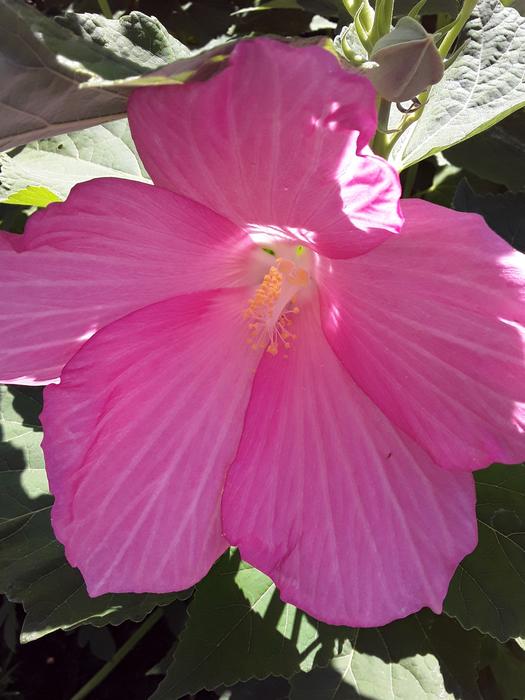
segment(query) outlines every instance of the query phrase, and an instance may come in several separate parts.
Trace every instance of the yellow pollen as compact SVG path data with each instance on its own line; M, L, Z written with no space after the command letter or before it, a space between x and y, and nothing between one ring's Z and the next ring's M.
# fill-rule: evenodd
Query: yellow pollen
M249 332L247 342L254 350L263 349L274 356L278 354L280 346L289 349L297 335L290 330L293 325L293 317L301 311L295 300L295 293L309 282L309 276L307 271L296 266L292 261L277 257L275 265L271 266L253 296L249 301L243 316L247 319Z

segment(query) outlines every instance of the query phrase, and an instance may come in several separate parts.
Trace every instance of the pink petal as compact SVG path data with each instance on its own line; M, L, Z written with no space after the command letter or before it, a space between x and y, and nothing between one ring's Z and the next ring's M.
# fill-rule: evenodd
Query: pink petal
M525 368L523 360L523 288L525 280L525 259L489 229L478 215L460 213L418 200L405 200L402 207L407 220L401 234L360 259L321 263L320 282L323 292L323 320L329 341L358 385L398 427L415 439L438 464L447 468L478 469L495 461L515 463L525 458Z
M98 179L76 186L65 203L53 205L29 218L23 237L0 232L0 266L2 270L2 294L0 298L0 324L2 336L9 341L0 344L0 381L23 383L46 383L58 377L64 364L97 329L129 312L171 296L196 290L244 284L242 279L247 241L234 225L198 204L170 192L141 183L116 179Z
M278 228L310 244L325 255L336 257L356 256L372 248L399 229L402 221L398 204L400 189L396 171L366 147L376 129L375 96L370 83L363 77L342 68L334 56L318 46L299 47L263 38L238 43L229 57L226 67L209 80L182 85L140 89L133 93L128 108L133 137L153 181L200 202L240 225Z
M47 387L42 418L45 433L44 450L51 489L55 496L53 526L71 564L80 568L91 596L109 592L164 592L183 589L198 581L227 546L220 532L220 498L226 470L237 448L258 354L245 347L246 328L239 311L246 302L245 289L180 296L135 312L98 332L65 367L60 384Z
M428 606L439 613L451 577L458 563L476 544L475 496L471 474L440 470L412 440L396 429L353 382L325 340L314 308L301 314L296 345L287 358L265 356L257 372L239 450L228 475L222 508L225 537L240 548L242 557L274 579L284 600L329 623L359 626L379 626Z

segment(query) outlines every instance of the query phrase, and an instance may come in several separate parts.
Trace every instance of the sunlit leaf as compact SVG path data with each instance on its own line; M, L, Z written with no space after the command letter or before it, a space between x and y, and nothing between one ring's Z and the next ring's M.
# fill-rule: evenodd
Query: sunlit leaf
M340 655L324 668L314 669L311 673L298 675L292 679L292 692L289 700L356 700L366 698L377 700L451 700L456 697L465 700L482 700L476 686L478 661L482 638L480 634L465 631L454 621L424 612L380 628L358 630L354 639L345 640Z
M7 204L34 206L37 207L44 207L53 202L61 201L60 197L59 197L45 187L29 185L18 190L9 195L4 199L0 200Z
M44 188L51 191L57 199L65 199L74 185L80 182L101 177L114 177L139 180L145 182L150 181L141 162L130 134L127 120L123 119L76 132L57 136L30 144L13 155L0 154L0 202L5 200L13 203L45 205L27 201L29 193L22 195L19 190L25 191L29 185L40 190ZM26 200L14 202L14 198Z
M443 80L432 88L421 118L406 130L393 148L390 159L398 168L403 169L424 158L485 130L525 104L525 62L523 53L525 40L525 20L515 9L505 7L497 0L480 0L467 27L465 42L457 58L446 71Z

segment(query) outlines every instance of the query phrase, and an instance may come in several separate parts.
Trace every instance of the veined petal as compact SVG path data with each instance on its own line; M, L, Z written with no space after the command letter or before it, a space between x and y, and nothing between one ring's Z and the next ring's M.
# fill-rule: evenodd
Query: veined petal
M262 38L239 42L228 57L226 67L208 80L180 85L138 89L129 100L129 118L134 140L153 181L202 203L240 225L261 228L278 229L305 242L323 254L334 257L356 256L378 245L402 225L398 202L400 194L398 175L391 166L365 147L376 130L375 94L368 79L342 68L335 57L318 46L294 46L278 41Z
M407 221L401 234L357 261L322 261L318 276L322 292L322 314L324 329L332 346L359 386L398 427L410 435L443 467L473 470L494 462L515 463L525 458L525 367L523 358L525 259L489 229L478 215L460 213L418 200L405 200L402 207Z
M176 295L199 290L243 284L245 255L250 243L237 227L201 205L162 189L138 182L116 179L98 179L76 186L65 203L53 204L29 218L23 236L0 232L0 264L2 271L2 294L0 298L0 326L2 334L9 342L0 343L0 378L5 382L30 384L46 383L58 377L64 364L97 329L136 309Z
M287 358L265 356L257 371L238 454L229 470L222 505L224 532L229 541L240 548L242 557L274 579L284 600L329 623L357 626L380 626L428 606L438 613L456 565L476 544L475 498L472 475L459 472L448 472L437 467L417 444L394 427L349 377L324 338L316 311L311 307L298 316L297 342Z
M227 467L236 453L258 354L245 347L246 328L240 313L248 295L244 289L188 295L151 305L107 326L88 341L65 367L60 384L46 387L42 420L45 436L43 444L51 490L55 497L52 519L57 538L65 544L68 561L81 570L91 596L109 592L165 592L184 589L198 581L227 546L221 534L220 499Z

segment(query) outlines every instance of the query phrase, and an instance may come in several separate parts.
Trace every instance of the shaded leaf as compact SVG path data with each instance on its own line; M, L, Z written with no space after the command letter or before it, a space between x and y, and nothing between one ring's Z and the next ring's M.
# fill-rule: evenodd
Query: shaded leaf
M431 202L450 208L458 183L463 176L463 172L458 168L445 162L444 164L439 163L440 167L434 174L431 185L425 190L418 192L416 196Z
M182 43L170 35L163 25L155 17L151 17L137 11L133 11L128 15L123 16L118 19L108 19L98 14L67 12L64 17L56 18L61 25L74 32L83 39L111 51L114 55L131 62L143 69L154 69L190 55L189 49Z
M232 552L223 556L204 580L199 585L189 609L189 619L166 677L150 700L174 700L204 688L212 689L222 685L229 685L255 677L261 679L269 675L289 677L301 669L309 670L315 662L324 657L325 663L333 654L334 639L330 628L311 619L293 606L281 603L274 583L267 577L246 563L239 563L238 555Z
M79 628L77 635L77 642L80 647L88 647L91 653L97 658L104 661L110 660L117 650L115 642L111 633L106 627L102 628L98 628L87 625Z
M139 180L145 182L150 181L138 155L130 133L127 118L113 122L32 143L13 155L0 154L0 200L13 201L13 197L25 200L17 203L43 205L28 201L30 193L21 194L20 190L26 190L28 185L40 189L44 187L56 195L56 199L65 199L74 185L80 182L101 177L115 177Z
M111 82L143 74L187 54L184 46L170 36L158 21L136 12L116 20L93 19L92 15L68 15L67 24L75 27L76 33L41 14L20 0L0 0L0 70L2 77L0 88L0 151L35 140L83 128L124 116L127 97Z
M288 700L290 691L290 687L288 681L282 678L269 677L263 680L254 679L244 683L238 683L232 688L225 689L219 696L219 700Z
M50 523L51 496L48 491L42 452L40 448L41 432L38 420L41 404L38 390L2 387L0 395L0 562L0 590L15 602L22 602L27 613L21 635L21 641L25 642L34 640L58 629L71 629L86 623L101 627L107 624L117 624L129 619L140 622L156 605L163 605L188 594L110 594L94 598L88 596L80 573L66 562L62 546L55 540Z
M32 209L23 205L13 205L5 204L0 202L0 227L1 229L15 233L23 233L27 219Z
M3 600L0 606L0 628L3 630L1 636L6 647L12 652L16 652L17 642L18 644L18 622L15 604L10 602L7 598L3 597Z
M476 473L479 543L475 551L464 559L452 580L445 603L445 612L458 619L465 629L475 628L502 641L525 635L525 535L525 465L494 465L488 469Z
M140 71L111 57L109 52L86 42L19 0L0 0L0 70L2 77L0 88L0 149L6 149L37 139L111 119L125 111L126 98L110 88L97 88L87 92L79 90L79 85L97 76L108 79L128 77Z
M525 110L519 110L498 124L478 135L447 150L446 157L452 163L469 171L479 177L492 182L505 185L509 190L519 190L525 188Z
M466 28L466 39L458 57L446 71L443 80L431 89L427 103L420 118L402 134L393 148L390 159L401 170L424 158L485 130L525 104L525 20L515 9L505 7L497 0L480 0Z
M472 212L481 214L489 226L504 239L521 252L525 252L525 192L514 193L508 192L500 194L479 194L473 191L467 179L463 178L459 183L454 196L453 207L459 211Z
M525 696L525 653L516 645L512 643L502 645L487 637L483 640L482 655L482 662L487 664L499 692L498 700L522 700Z

